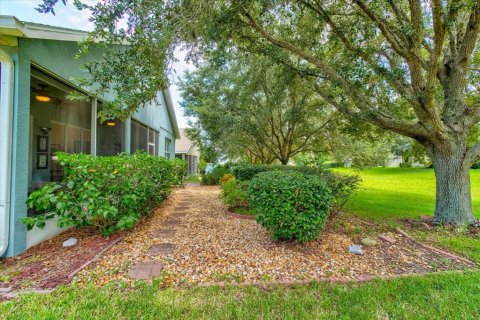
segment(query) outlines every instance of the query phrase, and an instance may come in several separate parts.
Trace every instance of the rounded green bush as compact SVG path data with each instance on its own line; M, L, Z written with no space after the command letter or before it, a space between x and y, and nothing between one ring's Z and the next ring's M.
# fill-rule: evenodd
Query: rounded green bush
M247 193L250 206L255 214L257 222L269 231L273 239L286 240L295 239L301 242L313 240L318 237L327 220L332 198L331 192L324 181L319 176L305 175L299 172L271 171L257 174L252 180Z

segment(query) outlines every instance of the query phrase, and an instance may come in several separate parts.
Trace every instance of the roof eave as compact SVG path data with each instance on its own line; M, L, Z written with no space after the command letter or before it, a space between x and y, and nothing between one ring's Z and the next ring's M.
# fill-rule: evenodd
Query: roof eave
M180 134L174 108L173 105L172 99L168 88L163 90L162 91L162 92L166 105L170 120L175 138L178 139L180 138Z
M69 41L73 41L77 42L85 40L88 36L88 32L80 30L58 27L35 23L21 21L13 16L0 15L0 34L10 36L40 39L54 40Z

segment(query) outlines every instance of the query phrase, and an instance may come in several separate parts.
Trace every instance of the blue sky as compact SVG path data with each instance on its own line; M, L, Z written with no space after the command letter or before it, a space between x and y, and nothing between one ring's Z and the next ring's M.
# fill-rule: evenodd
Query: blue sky
M56 26L85 30L91 30L92 25L88 20L88 12L78 11L72 4L72 0L68 1L66 7L61 3L55 8L56 15L47 14L42 14L34 10L42 1L38 0L0 0L0 15L12 15L23 21L41 23ZM174 66L175 72L170 76L172 83L170 90L174 104L176 114L179 127L187 127L187 119L184 117L179 105L181 98L180 94L176 85L180 76L187 70L193 70L194 66L187 64L184 60L184 53L179 51L177 57L179 61Z

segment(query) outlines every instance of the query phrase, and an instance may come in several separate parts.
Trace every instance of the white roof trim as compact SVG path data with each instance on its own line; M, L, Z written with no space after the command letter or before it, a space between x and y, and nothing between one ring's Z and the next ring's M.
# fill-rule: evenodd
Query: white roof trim
M78 30L60 27L51 26L37 23L19 21L15 16L0 15L0 35L4 35L29 38L66 41L73 41L78 42L86 39L88 35L87 31Z
M168 88L163 90L162 91L162 92L166 105L170 120L175 138L180 140L180 133L173 104L169 89Z
M35 23L21 21L14 16L0 15L0 35L29 38L79 42L85 40L88 35L87 31L78 30ZM167 108L174 135L176 139L180 138L180 134L171 96L168 88L162 91L162 92Z

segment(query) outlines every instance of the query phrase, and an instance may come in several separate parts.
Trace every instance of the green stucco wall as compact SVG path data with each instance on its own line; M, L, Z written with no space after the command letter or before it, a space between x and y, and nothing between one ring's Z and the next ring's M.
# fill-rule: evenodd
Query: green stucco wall
M0 46L1 49L11 56L15 64L14 110L13 115L13 134L12 141L13 145L12 156L11 208L9 242L9 246L5 256L16 256L26 249L26 228L20 221L26 216L27 210L25 203L28 194L29 176L30 143L29 139L30 125L30 72L32 63L47 71L61 80L74 83L73 79L87 76L86 72L81 70L81 66L89 59L94 59L100 55L99 51L92 51L89 55L78 60L74 59L78 51L78 44L74 42L19 38L18 47L10 47ZM175 140L165 104L161 96L161 104L153 104L136 113L134 117L142 122L147 123L160 132L160 154L163 154L165 136L172 140L172 149L171 153L174 157L174 146ZM126 144L129 148L129 129L126 129ZM101 97L107 99L112 97Z

